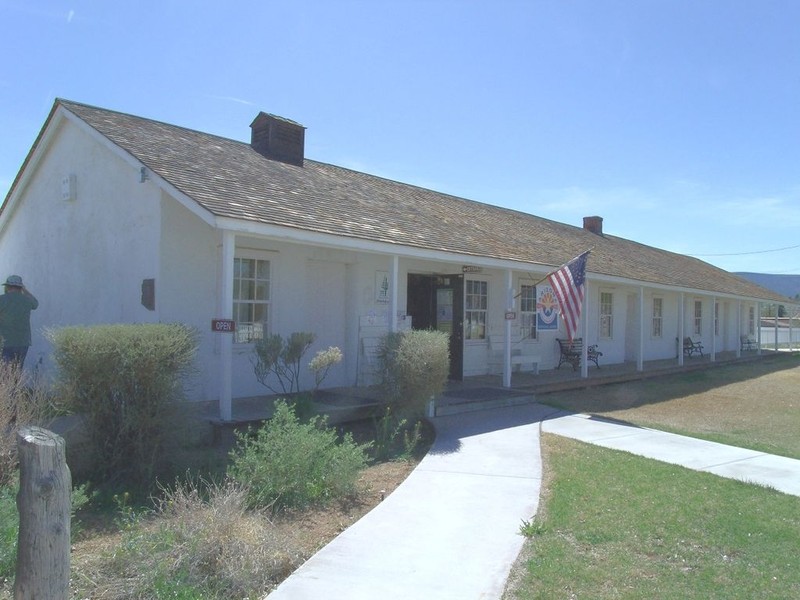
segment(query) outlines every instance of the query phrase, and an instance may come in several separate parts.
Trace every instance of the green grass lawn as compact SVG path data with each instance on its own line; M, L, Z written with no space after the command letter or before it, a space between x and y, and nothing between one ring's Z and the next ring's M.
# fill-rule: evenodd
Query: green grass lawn
M800 597L800 499L767 489L551 435L544 435L543 450L547 472L539 514L526 529L530 534L505 600L573 598L608 599L614 598L783 599Z
M535 519L521 527L529 536L504 596L505 600L566 598L613 599L622 598L774 599L800 598L800 498L759 487L551 435L543 435L542 446L545 473L539 511ZM800 357L788 355L629 383L542 396L540 401L572 411L600 415L636 424L793 457L800 459Z
M639 425L800 459L800 355L787 353L751 362L735 363L708 369L651 378L643 380L543 395L538 398L539 402L576 412L599 415Z

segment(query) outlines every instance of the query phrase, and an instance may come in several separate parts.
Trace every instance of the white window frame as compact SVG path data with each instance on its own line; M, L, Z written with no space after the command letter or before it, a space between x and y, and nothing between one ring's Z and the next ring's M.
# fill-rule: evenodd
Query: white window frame
M755 306L750 306L748 312L748 335L755 335L755 325L756 321L755 312Z
M520 325L523 339L536 340L538 336L537 321L537 289L535 285L525 284L521 284L520 289Z
M599 337L602 339L613 339L613 292L601 290L599 296Z
M271 333L272 305L272 292L274 285L274 262L271 255L255 251L237 250L234 255L233 278L233 317L236 322L236 331L234 339L234 343L241 346L254 344L256 340L261 339ZM241 261L254 261L253 277L249 277L244 280L252 287L253 293L248 297L243 296L242 278L240 268ZM262 321L242 320L244 305L253 307L260 306L265 313L265 317ZM266 264L267 272L267 278L260 277L264 271L259 272L259 265ZM266 287L262 294L258 294L259 282ZM261 323L260 335L256 330ZM255 307L250 316L255 316Z
M693 335L702 336L702 300L696 299L694 301L693 330Z
M464 340L484 340L488 339L488 290L489 286L487 281L476 279L466 279L464 289Z
M714 306L714 335L719 337L720 333L720 324L719 320L720 308L720 303L717 301L715 301Z
M652 314L651 337L654 338L663 338L663 298L655 295L652 299Z

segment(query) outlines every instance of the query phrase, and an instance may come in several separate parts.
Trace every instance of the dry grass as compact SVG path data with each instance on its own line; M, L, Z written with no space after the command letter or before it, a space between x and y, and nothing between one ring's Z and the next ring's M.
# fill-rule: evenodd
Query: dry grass
M359 483L361 493L348 499L307 510L284 511L272 516L269 512L247 510L242 489L233 484L203 486L179 484L164 492L153 513L142 515L123 509L114 527L107 527L108 523L87 524L85 536L73 545L71 587L74 598L113 600L158 597L246 598L260 597L273 588L320 548L356 521L399 485L415 466L413 462L391 462L371 466L363 471Z
M246 509L244 490L232 484L208 485L179 484L165 492L154 512L145 516L123 511L120 532L93 536L74 545L72 590L75 596L118 600L149 597L156 590L168 598L170 590L209 590L219 598L242 598L269 588L292 572L303 560L303 554L287 533L275 527L263 513Z
M20 427L41 424L49 405L49 397L43 388L31 381L28 374L22 371L16 366L0 361L0 487L9 484L17 467L17 443L16 434Z
M604 416L644 426L676 432L771 453L800 458L800 437L797 433L800 422L800 355L783 354L749 362L731 364L709 369L665 376L640 381L602 386L586 390L554 393L542 396L539 401L572 411Z

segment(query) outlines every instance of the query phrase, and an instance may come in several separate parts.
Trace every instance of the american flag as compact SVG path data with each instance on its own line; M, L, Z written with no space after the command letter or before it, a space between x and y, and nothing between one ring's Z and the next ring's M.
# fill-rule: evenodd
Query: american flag
M591 250L589 250L576 257L548 276L548 280L559 302L559 311L564 322L569 339L574 339L578 330L585 288L585 272L588 256Z

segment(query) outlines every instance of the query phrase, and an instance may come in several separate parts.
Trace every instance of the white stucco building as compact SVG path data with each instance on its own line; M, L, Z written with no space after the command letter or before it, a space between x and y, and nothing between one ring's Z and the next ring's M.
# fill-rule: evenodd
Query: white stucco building
M575 227L305 159L303 126L262 112L252 124L252 144L244 143L79 103L57 100L0 210L0 274L21 274L42 305L33 315L34 343L28 355L29 368L51 369L50 350L41 332L44 327L94 323L185 322L202 333L196 374L186 391L191 399L220 399L223 418L232 398L264 393L249 363L254 335L308 331L318 335L311 353L335 344L346 357L325 382L329 387L371 384L374 340L390 328L436 328L450 332L454 379L510 368L496 359L510 348L538 358L538 369L554 368L559 358L556 337L565 337L562 324L555 330L538 321L535 306L547 299L531 284L590 247L582 338L600 346L605 363L683 358L676 341L688 335L704 344L706 352L739 351L741 335L756 334L760 303L788 303L792 301L701 261L603 234L601 217L585 218L584 227ZM237 320L237 334L213 333L211 321L217 317ZM302 385L313 384L310 371Z

